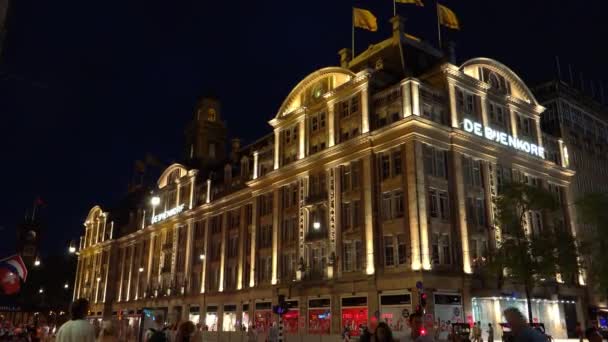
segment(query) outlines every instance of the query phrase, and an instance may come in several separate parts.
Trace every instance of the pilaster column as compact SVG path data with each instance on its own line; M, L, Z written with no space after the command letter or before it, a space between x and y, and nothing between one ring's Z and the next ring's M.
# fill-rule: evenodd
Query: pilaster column
M107 256L107 258L105 258L106 262L104 265L105 271L103 282L104 282L103 287L103 297L102 302L106 303L107 290L108 284L108 280L110 268L110 251L106 249L105 253ZM102 262L103 260L103 253L105 252L102 252Z
M259 178L258 177L259 168L258 161L259 153L258 151L254 151L253 154L253 174L252 178L255 179Z
M201 286L200 293L205 293L206 288L206 276L207 264L209 259L208 250L210 234L209 233L209 222L211 218L212 217L207 217L204 222L204 249L203 253L205 257L202 263L201 282Z
M99 237L100 225L100 221L98 217L95 221L95 244L99 243Z
M457 109L456 100L456 87L454 83L449 81L448 82L448 92L450 107L451 126L454 128L459 128L459 114Z
M480 94L480 100L481 112L482 124L484 127L488 127L490 123L488 115L488 109L487 96L486 94L482 94L481 96Z
M306 132L305 125L306 121L303 117L298 123L298 140L299 138L298 145L299 146L298 153L298 159L302 159L305 158L306 154Z
M275 170L279 168L280 156L280 133L279 129L275 129L274 132L274 168Z
M271 284L273 285L277 284L278 280L278 241L280 225L280 209L281 205L280 198L280 189L278 188L273 190L273 214L272 245L272 273Z
M171 277L172 281L176 279L177 267L177 261L178 243L180 244L183 242L179 241L178 242L179 236L179 231L185 227L177 225L176 224L171 231L172 236L170 237L168 235L168 239L171 238L172 243L171 252Z
M534 119L536 135L537 135L537 143L538 147L543 147L542 133L541 128L540 120L540 116L536 116Z
M492 228L488 241L495 241L495 244L501 243L502 233L500 226L495 224L495 220L496 206L494 200L498 194L497 183L497 167L496 163L490 162L484 162L482 163L484 170L484 182L486 205L487 211L486 209L489 224Z
M105 241L106 233L107 213L106 215L104 212L103 216L103 220L102 235L101 242Z
M188 279L190 278L192 261L193 252L194 236L194 231L193 227L194 223L192 219L189 219L187 223L186 245L186 254L184 258L185 260L184 270L185 278ZM184 293L186 292L185 288L189 288L188 284L184 284ZM180 244L182 243L184 242L180 242ZM185 282L188 283L188 281Z
M130 294L131 290L131 284L133 276L133 272L134 254L134 245L130 245L132 246L126 247L130 250L129 254L130 256L129 261L127 289L126 299L128 302L131 298Z
M154 253L154 249L156 242L156 235L152 233L150 234L149 251L148 260L147 264L146 275L146 288L150 287L151 282L150 282L152 275L152 269ZM145 297L148 293L146 292L150 289L146 289L148 290L144 291L144 295Z
M363 197L364 215L366 262L366 274L370 275L375 273L374 256L374 248L373 225L374 220L373 213L373 199L372 188L373 184L372 163L372 155L370 154L362 158L363 178Z
M191 170L192 174L190 178L191 179L190 184L190 190L189 205L189 209L192 209L194 206L194 197L196 182L196 174L199 173L195 170Z
M579 252L580 248L580 242L577 237L578 233L577 222L577 217L575 199L572 188L573 186L571 182L567 187L564 188L566 195L566 205L567 215L572 236L575 242L576 252L577 257L579 260L579 264L582 263L581 257ZM586 275L584 270L579 267L578 283L582 286L586 285Z
M420 248L420 237L418 211L418 198L416 181L417 173L417 168L423 168L423 165L417 165L415 141L408 141L405 145L406 150L405 154L406 164L405 162L406 180L406 209L408 212L410 235L411 253L411 270L420 270L422 266Z
M251 252L250 259L250 275L249 286L254 288L255 284L255 277L256 251L256 246L258 218L257 197L254 197L252 203L252 225L251 242L250 240L251 245L250 254Z
M334 105L335 107L335 101L333 100L329 100L331 101L327 101L327 109L328 117L327 115L328 131L328 147L331 147L335 145L335 110Z
M225 272L226 256L226 250L227 228L227 211L220 215L222 215L221 246L220 253L220 266L218 291L223 293L224 285Z
M517 126L518 119L518 115L515 109L512 105L508 105L508 109L511 127L511 135L516 138L518 137L518 124Z
M206 191L206 203L210 203L211 199L211 179L207 179L206 184L207 184Z
M181 186L180 181L178 178L175 183L176 185L176 200L175 207L178 207L180 203L180 198Z
M94 279L93 279L95 286L94 298L94 302L96 303L98 302L99 288L100 284L100 280L98 280L99 276L98 268L99 266L99 253L95 251L94 258L94 268L93 266ZM127 301L128 299L128 292L127 293ZM127 290L128 291L128 287Z
M242 290L244 281L243 279L245 254L245 237L247 233L246 219L245 214L246 216L246 209L245 211L246 206L242 206L240 209L239 234L238 258L237 281L237 290Z
M80 256L77 256L77 265L76 276L74 281L73 290L73 301L78 298L80 298L81 277L82 269L82 261Z
M469 247L468 230L466 212L466 202L465 189L463 180L462 161L461 154L452 150L451 155L452 159L454 176L452 180L454 186L455 194L454 196L455 202L457 224L460 233L462 253L463 269L464 273L472 273Z
M369 82L366 82L363 86L361 93L361 115L362 119L361 124L361 133L364 134L368 132L370 128L369 121Z
M340 274L340 269L336 260L340 260L341 248L337 247L341 245L341 204L341 186L340 181L341 179L340 166L328 169L329 218L329 223L330 261L328 264L328 278L333 278L335 274Z
M431 268L430 255L428 226L426 202L427 196L426 197L425 175L422 146L422 143L414 141L416 165L416 180L417 201L420 236L420 247L422 268L429 271Z

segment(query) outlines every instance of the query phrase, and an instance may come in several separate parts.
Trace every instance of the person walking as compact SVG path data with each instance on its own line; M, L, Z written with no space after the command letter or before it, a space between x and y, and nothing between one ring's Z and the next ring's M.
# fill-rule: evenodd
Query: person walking
M376 328L374 333L373 340L375 342L394 342L394 340L391 329L390 328L385 322L380 322Z
M196 329L196 328L193 322L189 321L185 321L180 324L177 330L176 336L174 340L174 342L190 342L191 338L194 333Z
M494 340L494 331L493 327L491 323L488 323L488 342L493 342Z
M89 308L89 302L83 298L74 300L70 307L71 320L63 324L57 333L56 342L95 342L95 331L93 327L85 318Z
M546 336L545 336L535 329L531 328L528 324L526 319L519 309L514 307L510 307L505 309L503 313L512 331L513 337L513 342L546 342L547 340Z

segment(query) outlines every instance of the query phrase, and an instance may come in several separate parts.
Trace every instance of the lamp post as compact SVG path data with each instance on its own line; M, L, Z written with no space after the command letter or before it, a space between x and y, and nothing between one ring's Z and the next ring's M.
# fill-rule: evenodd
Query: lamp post
M71 240L69 244L68 251L71 254L75 254L76 252L76 248L74 240Z

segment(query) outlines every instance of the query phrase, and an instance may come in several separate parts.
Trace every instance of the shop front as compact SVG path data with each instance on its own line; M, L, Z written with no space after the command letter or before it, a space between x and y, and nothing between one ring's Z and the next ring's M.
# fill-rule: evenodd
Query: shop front
M195 325L199 323L200 323L200 310L199 306L191 306L189 310L189 320L193 322Z
M407 292L398 292L392 293L386 292L379 295L380 309L380 321L386 323L392 331L395 338L401 338L410 334L409 321L409 316L412 311L411 293Z
M551 335L555 339L568 339L568 330L566 322L566 313L569 309L573 309L576 303L570 300L554 300L534 298L531 301L532 314L534 323L543 323L547 334ZM513 307L519 309L528 319L528 308L526 299L510 297L478 297L472 299L473 319L476 322L480 320L482 327L487 327L489 323L497 327L499 323L504 322L503 312L506 308ZM497 336L496 329L495 336Z
M273 320L272 319L272 302L255 302L254 322L255 328L258 333L267 333L272 325Z
M359 326L368 326L368 317L367 296L354 296L352 297L345 297L341 298L341 308L342 328L346 329L350 332L350 336L360 336Z
M208 305L207 307L205 319L205 323L204 323L208 331L218 331L218 306L216 305Z
M331 325L331 302L330 298L317 298L313 299L309 299L308 304L308 334L326 335L330 335Z
M299 305L298 307L299 302L296 300L286 300L287 306L290 309L282 316L283 324L283 331L287 334L298 334L299 314Z
M236 313L237 309L237 306L232 304L227 304L223 306L223 312L222 331L227 332L232 331L236 331L237 327L237 317Z

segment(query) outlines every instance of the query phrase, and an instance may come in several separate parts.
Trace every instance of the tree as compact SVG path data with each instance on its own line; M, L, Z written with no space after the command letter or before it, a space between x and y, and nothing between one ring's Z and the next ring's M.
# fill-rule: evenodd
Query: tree
M576 252L567 249L574 244L571 235L564 228L549 232L546 226L542 232L531 232L528 224L529 218L533 215L540 215L549 218L558 207L558 203L551 193L541 188L519 183L512 183L504 186L495 202L497 210L496 225L502 228L502 240L492 254L490 260L489 269L500 276L524 287L528 309L528 317L532 323L531 292L535 286L555 277L558 273L570 275L577 270Z
M576 205L579 221L588 229L582 229L580 233L581 241L581 249L585 251L585 258L589 276L593 279L600 292L607 296L608 292L608 265L605 261L606 248L608 248L608 193L603 193L597 192L587 194L578 199L575 204Z

